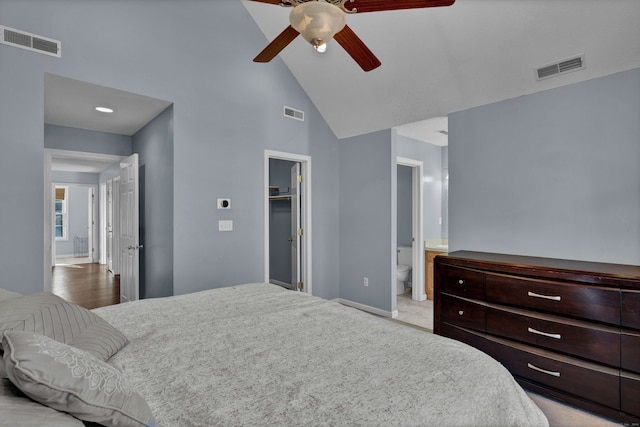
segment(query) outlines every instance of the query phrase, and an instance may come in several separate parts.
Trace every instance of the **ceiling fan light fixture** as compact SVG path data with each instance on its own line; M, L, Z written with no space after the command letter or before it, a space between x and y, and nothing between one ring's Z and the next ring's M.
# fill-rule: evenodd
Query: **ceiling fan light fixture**
M326 50L326 43L330 41L336 33L340 32L346 26L346 14L338 7L323 0L310 1L300 4L292 9L289 19L292 27L302 35L304 39L308 42L319 52Z

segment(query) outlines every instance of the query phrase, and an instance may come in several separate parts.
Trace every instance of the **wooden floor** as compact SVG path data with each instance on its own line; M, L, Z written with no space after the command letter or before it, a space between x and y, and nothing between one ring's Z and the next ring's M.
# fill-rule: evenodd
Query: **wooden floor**
M94 263L87 264L56 265L53 269L52 293L72 303L83 307L89 309L120 303L120 278L109 272L106 265Z

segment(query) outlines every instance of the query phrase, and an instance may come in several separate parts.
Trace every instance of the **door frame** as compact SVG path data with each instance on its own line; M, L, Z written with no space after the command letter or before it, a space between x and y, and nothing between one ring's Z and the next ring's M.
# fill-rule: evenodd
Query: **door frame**
M425 266L424 263L423 210L423 161L402 157L396 157L396 164L412 168L412 235L413 239L412 248L413 261L412 266L412 300L419 301L423 301L427 299L426 295L424 277ZM392 267L396 270L396 264Z
M52 177L52 159L61 157L66 159L77 160L96 160L104 162L119 163L124 156L67 150L44 148L44 192L43 227L44 231L43 236L44 253L43 260L43 290L49 292L52 290L52 269L55 265L54 253L55 239L53 216L53 199L54 195ZM96 242L93 243L95 248Z
M302 255L301 262L302 270L301 281L305 284L303 292L305 292L312 295L312 192L311 156L264 149L264 165L263 169L264 173L263 189L264 211L264 222L263 226L264 234L264 281L268 283L270 278L269 229L269 181L269 159L276 159L296 162L300 163L302 176L304 177L301 186L302 195L301 200L301 227L304 231L304 235L302 241Z

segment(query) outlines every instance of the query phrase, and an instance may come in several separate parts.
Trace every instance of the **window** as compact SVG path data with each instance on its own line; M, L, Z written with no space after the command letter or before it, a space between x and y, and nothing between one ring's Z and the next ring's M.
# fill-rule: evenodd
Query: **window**
M63 187L55 186L55 240L68 240L68 196L69 194L68 187Z

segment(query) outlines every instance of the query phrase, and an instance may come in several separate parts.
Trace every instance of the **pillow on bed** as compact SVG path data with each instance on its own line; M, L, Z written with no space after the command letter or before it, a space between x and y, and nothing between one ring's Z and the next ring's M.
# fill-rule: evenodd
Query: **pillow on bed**
M23 296L0 302L0 337L6 330L33 332L44 335L58 341L87 351L101 360L105 361L125 346L128 342L127 338L119 331L99 316L84 308L74 305L51 293L43 292ZM0 367L0 377L6 377L3 373ZM0 354L3 346L0 345Z
M135 427L156 426L155 420L147 403L134 389L118 369L98 359L87 352L54 340L45 336L29 332L18 332L6 331L3 336L4 360L9 379L15 386L32 399L57 410L67 412L82 420L95 422L107 426Z
M8 378L0 379L0 417L2 425L26 427L84 427L83 422L76 418L70 415L48 407L34 401L25 395L12 384Z
M7 300L22 296L22 294L4 289L0 287L0 301Z

